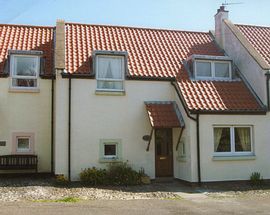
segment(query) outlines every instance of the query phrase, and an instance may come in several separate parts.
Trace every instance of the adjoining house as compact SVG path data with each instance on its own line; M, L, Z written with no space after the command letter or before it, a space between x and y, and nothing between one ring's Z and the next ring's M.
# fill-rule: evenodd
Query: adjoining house
M264 178L270 178L270 172L267 163L268 154L270 150L268 128L270 127L265 98L260 93L260 84L255 77L247 76L251 71L241 65L242 61L235 57L237 50L230 49L231 42L227 42L224 24L228 22L223 15L228 13L221 7L216 15L216 26L215 33L127 27L69 23L59 20L56 25L54 34L49 39L53 45L54 58L53 71L47 72L45 76L52 81L39 78L38 72L34 72L36 79L27 73L38 63L29 62L28 55L34 56L30 60L43 59L48 50L52 51L52 46L39 48L26 46L18 47L4 46L6 51L2 55L1 62L9 62L5 74L1 79L0 106L7 107L0 114L5 116L10 123L8 127L2 124L0 126L6 129L6 133L0 135L0 140L6 140L5 146L0 146L5 150L3 154L20 153L19 149L12 152L11 146L24 147L24 152L37 154L42 164L46 158L52 162L50 166L55 174L63 174L72 180L78 180L82 169L94 166L103 167L112 162L128 161L136 170L143 168L151 178L164 177L172 177L191 182L223 181L228 180L247 180L252 172L260 172ZM30 107L43 112L44 121L34 118L42 124L34 126L23 124L23 120L31 115L27 108L18 119L8 113L10 105L15 111L25 96L29 101L42 99L41 108L36 107L34 102ZM12 138L17 132L32 132L35 137L35 146L43 147L47 146L47 157L41 157L45 151L31 151L32 135L18 135L13 143ZM14 54L22 64L17 64L16 71L22 68L22 77L17 77L12 65L7 59L14 58ZM16 86L16 92L10 89L18 78L22 80L22 86ZM41 65L46 68L52 66L47 56ZM46 132L41 134L37 128L43 124ZM18 103L11 103L9 97L16 96ZM46 143L36 138L46 134ZM27 33L22 40L29 40L31 33ZM6 33L2 33L0 38L11 38ZM16 127L17 119L24 126ZM45 92L49 94L47 100L42 97ZM41 88L43 82L47 84L45 89ZM49 171L40 167L38 171ZM28 27L34 29L39 27Z

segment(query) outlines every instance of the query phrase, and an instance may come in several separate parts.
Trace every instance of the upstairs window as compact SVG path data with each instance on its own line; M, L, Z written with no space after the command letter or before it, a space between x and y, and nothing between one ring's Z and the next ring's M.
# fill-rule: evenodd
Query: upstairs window
M96 58L96 72L97 86L97 90L104 91L124 91L124 84L125 64L125 58L124 56L116 55L97 55Z
M195 63L195 77L198 79L231 79L231 62L229 61L214 61L200 60L196 60Z
M38 86L39 64L39 58L38 56L18 55L11 55L11 87L14 88L37 88Z

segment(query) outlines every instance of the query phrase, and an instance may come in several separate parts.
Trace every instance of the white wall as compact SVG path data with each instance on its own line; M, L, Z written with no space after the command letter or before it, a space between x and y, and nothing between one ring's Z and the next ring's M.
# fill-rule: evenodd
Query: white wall
M148 81L125 81L126 89L126 96L98 95L95 94L96 80L82 79L72 79L71 124L71 172L72 180L77 180L82 169L94 166L97 167L106 167L106 164L99 162L99 147L100 139L122 139L122 151L123 161L128 160L133 167L138 170L143 167L145 171L151 178L155 178L155 153L154 134L148 153L146 150L148 142L141 140L144 135L150 134L151 128L145 107L144 101L175 101L175 91L170 82ZM68 111L68 79L57 78L56 95L56 134L55 138L56 150L56 174L63 174L67 175L68 167L67 152L68 154L67 146L68 142L67 137ZM176 143L179 133L179 129L173 129L174 139L174 147L175 163L174 168L176 177L187 180L191 177L186 164L182 164L176 160L176 153L175 151Z
M241 115L200 115L200 135L201 157L201 177L203 182L210 181L243 180L248 180L252 172L260 172L264 179L270 179L269 162L269 151L270 153L269 134L270 127L269 120L269 115ZM214 142L213 125L253 125L253 135L255 156L255 160L221 161L216 161L212 160L213 158L214 146Z
M9 92L9 78L0 78L0 140L4 140L7 141L6 146L0 146L0 155L4 155L11 154L12 148L12 132L35 132L35 154L37 154L39 159L38 168L38 172L50 172L51 156L51 111L51 80L40 79L40 93Z

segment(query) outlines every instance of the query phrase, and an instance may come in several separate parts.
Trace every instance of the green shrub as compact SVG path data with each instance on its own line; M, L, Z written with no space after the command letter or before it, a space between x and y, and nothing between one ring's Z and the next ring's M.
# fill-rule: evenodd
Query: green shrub
M119 163L111 163L108 165L108 169L98 169L94 167L86 169L83 170L80 174L80 178L83 183L90 185L136 185L141 184L141 177L144 173L133 170L130 165L126 162L121 162Z
M258 172L253 172L250 177L250 179L251 185L256 186L261 185L263 182L263 178L262 178L260 173Z
M108 173L107 175L109 183L113 185L137 185L141 183L141 177L140 173L132 169L130 165L126 162L123 162L119 163L111 163L108 168Z
M106 182L107 176L107 171L104 169L98 169L94 167L90 168L88 168L83 170L80 174L80 177L81 181L87 184L92 185L103 185L108 183Z

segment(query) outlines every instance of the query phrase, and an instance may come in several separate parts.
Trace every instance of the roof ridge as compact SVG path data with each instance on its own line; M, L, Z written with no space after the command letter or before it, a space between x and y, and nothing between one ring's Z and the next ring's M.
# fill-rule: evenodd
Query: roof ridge
M206 32L200 31L182 30L170 29L162 28L146 27L128 26L115 25L105 24L97 24L81 23L71 22L67 22L64 24L75 25L80 25L89 26L106 27L110 27L121 28L138 29L145 30L162 31L168 31L179 32L196 33L209 34L209 31Z
M270 26L254 25L255 24L234 24L237 26L244 26L251 27L264 28L269 28L270 30Z
M52 29L56 27L54 26L49 26L43 25L45 26L38 25L34 25L20 24L8 24L0 23L0 26L7 26L22 27L27 27L32 28L30 27L39 28L52 28Z

